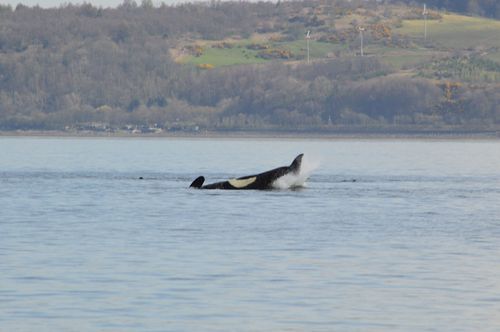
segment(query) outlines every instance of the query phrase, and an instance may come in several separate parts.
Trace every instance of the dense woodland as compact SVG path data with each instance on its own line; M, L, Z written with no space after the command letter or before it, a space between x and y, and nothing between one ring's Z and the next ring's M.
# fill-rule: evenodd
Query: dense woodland
M292 34L316 25L314 17L292 21L289 12L303 13L303 8L314 7L315 1L273 3L217 2L154 7L150 1L145 0L140 4L128 0L115 9L96 8L90 5L68 5L52 9L0 6L0 130L112 130L140 128L144 131L161 130L224 130L229 129L338 130L342 129L407 130L498 130L500 123L500 90L497 82L484 80L469 82L461 77L461 72L445 69L447 81L425 76L424 67L421 75L401 75L375 57L360 57L353 53L307 64L303 61L270 61L263 64L228 66L207 70L175 62L170 53L183 38L198 38L204 40L219 40L235 36L246 38L257 32ZM496 1L479 0L459 1L428 1L433 6L498 16ZM339 10L354 9L360 6L384 6L378 1L336 1L327 2ZM466 56L468 65L500 72L500 65L492 61L478 64ZM461 61L465 58L458 53L447 61Z

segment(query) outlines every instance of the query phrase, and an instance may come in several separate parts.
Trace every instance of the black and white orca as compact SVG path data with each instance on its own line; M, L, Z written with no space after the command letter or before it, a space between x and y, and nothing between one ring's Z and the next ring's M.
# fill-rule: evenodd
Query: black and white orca
M303 154L299 154L290 165L276 168L259 174L246 176L226 181L203 185L205 178L201 175L191 183L190 188L205 189L216 189L239 190L266 190L280 188L278 182L286 176L298 177L301 171ZM292 182L289 186L296 186L301 185ZM301 182L305 181L305 177Z

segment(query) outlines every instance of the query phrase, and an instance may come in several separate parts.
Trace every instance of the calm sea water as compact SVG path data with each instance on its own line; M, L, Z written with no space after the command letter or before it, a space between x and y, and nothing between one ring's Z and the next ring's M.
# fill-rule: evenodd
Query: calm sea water
M0 331L500 331L500 141L282 140L83 139L27 138L0 138ZM301 151L319 167L312 173L306 189L291 191L206 191L186 189L195 177L203 174L209 182L258 172L290 163Z

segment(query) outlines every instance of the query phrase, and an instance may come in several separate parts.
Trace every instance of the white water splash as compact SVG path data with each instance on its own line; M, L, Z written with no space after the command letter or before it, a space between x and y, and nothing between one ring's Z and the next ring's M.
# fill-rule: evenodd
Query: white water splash
M273 188L278 189L288 189L301 187L305 187L307 179L310 177L311 173L315 170L320 166L320 162L317 160L313 160L305 155L304 155L299 173L289 173L279 178L272 184Z

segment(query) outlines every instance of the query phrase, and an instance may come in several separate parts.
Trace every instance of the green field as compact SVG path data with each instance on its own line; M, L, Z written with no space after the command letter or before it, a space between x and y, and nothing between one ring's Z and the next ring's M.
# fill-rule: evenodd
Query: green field
M500 62L500 21L483 18L466 16L454 14L443 14L441 20L428 20L428 39L435 47L427 47L423 44L424 20L403 20L402 27L394 29L396 33L414 38L414 45L407 48L402 48L394 46L385 46L367 41L365 45L365 54L377 57L383 62L398 70L403 69L440 58L448 55L454 50L475 50L483 53L485 57L494 61ZM307 43L305 39L285 42L272 42L264 38L229 41L233 46L229 48L218 48L209 43L204 43L203 53L199 56L186 56L181 60L183 63L195 65L208 64L215 67L246 64L256 64L271 61L258 57L259 51L246 48L250 44L255 43L269 46L273 49L286 50L291 52L292 56L291 60L304 60L307 56ZM349 44L327 43L310 40L310 54L311 60L328 58L332 53L353 54L354 50L349 50Z
M315 41L311 40L309 44L310 54L310 59L319 58L325 58L332 52L336 50L342 50L346 47L339 44L335 44ZM307 44L306 40L298 40L291 42L277 43L276 46L282 48L290 50L296 57L296 58L303 59L307 58Z
M231 48L216 48L209 45L205 46L202 56L187 56L182 61L183 63L196 65L205 64L210 64L215 67L235 65L246 64L254 64L263 63L268 61L257 56L259 51L245 48L253 42L250 40L244 40L237 43ZM289 60L305 59L307 56L307 44L305 40L298 40L291 42L282 42L268 43L273 48L291 51L294 57ZM316 41L310 41L310 55L311 59L318 58L326 58L328 54L336 50L342 50L346 47L338 44L325 43ZM259 42L265 45L266 42Z
M441 20L428 20L428 37L429 41L438 43L438 44L449 48L460 49L478 48L479 47L488 49L491 48L500 47L500 21L490 19L452 14L443 14ZM395 32L423 39L424 31L424 20L404 20L401 28L395 29Z
M389 65L395 69L403 69L430 61L434 58L438 58L446 56L447 52L440 52L432 49L420 48L405 49L394 47L387 47L376 45L368 45L365 49L365 53L370 56L375 56L383 63Z

